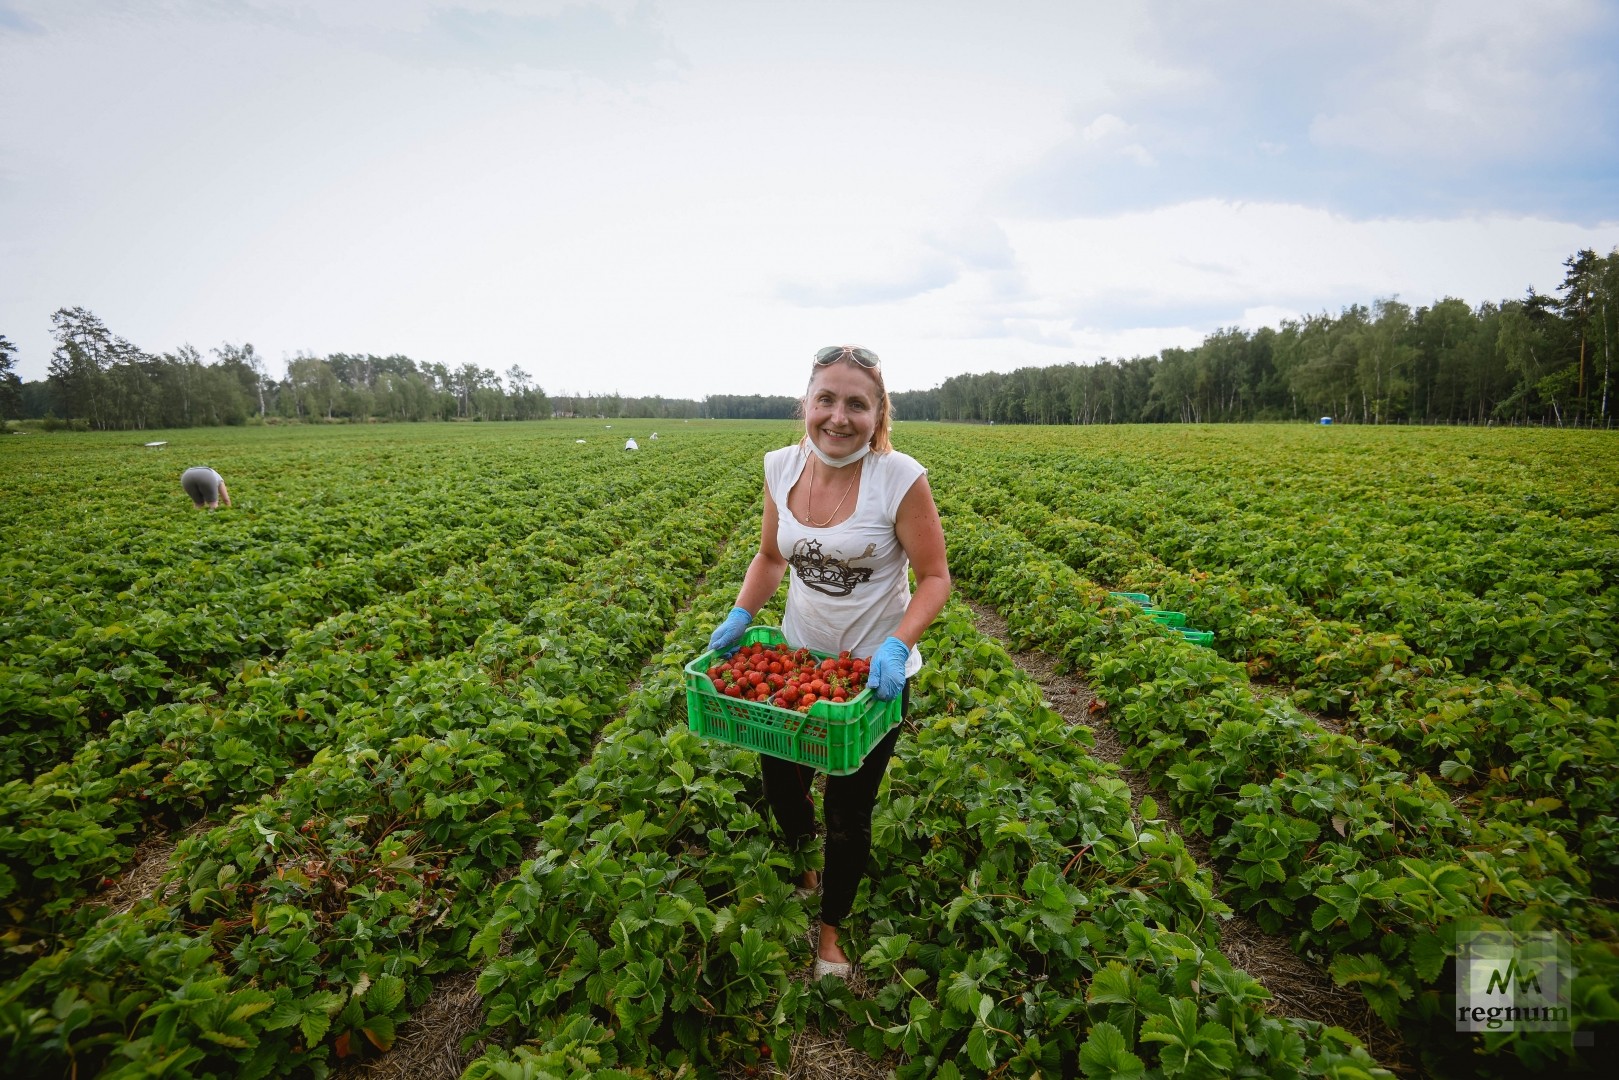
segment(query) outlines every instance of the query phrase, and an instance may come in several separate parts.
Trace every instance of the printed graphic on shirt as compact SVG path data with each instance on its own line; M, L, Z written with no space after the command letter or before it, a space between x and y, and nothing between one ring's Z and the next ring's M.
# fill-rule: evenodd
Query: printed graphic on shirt
M795 545L788 561L802 582L810 588L831 596L849 595L858 584L870 581L873 573L873 568L852 566L853 560L842 560L825 556L818 540L800 539ZM866 551L855 559L869 559L875 554L875 544L868 544Z

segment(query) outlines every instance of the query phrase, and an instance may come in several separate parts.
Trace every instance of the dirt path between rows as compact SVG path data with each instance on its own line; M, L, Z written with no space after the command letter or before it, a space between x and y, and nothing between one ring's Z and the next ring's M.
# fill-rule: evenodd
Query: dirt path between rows
M140 901L154 898L162 878L171 868L172 857L179 843L219 825L219 821L204 817L177 831L162 831L147 835L133 850L126 868L113 884L100 893L91 895L84 903L108 906L110 916L126 914Z
M1283 937L1265 933L1251 917L1239 912L1219 924L1221 951L1232 964L1257 979L1273 995L1269 1011L1278 1016L1313 1020L1342 1027L1358 1037L1381 1065L1402 1076L1414 1076L1418 1071L1404 1042L1368 1008L1361 994L1336 986L1327 971L1294 952ZM1098 697L1084 680L1058 672L1056 660L1040 650L1014 650L1006 621L990 608L969 599L979 631L1000 641L1018 666L1038 682L1050 706L1072 724L1090 726L1094 739L1093 757L1117 766L1135 801L1151 793L1165 822L1181 834L1186 846L1198 864L1213 874L1218 894L1219 871L1203 838L1181 831L1168 799L1145 775L1122 764L1127 746L1107 722L1105 709L1092 710Z

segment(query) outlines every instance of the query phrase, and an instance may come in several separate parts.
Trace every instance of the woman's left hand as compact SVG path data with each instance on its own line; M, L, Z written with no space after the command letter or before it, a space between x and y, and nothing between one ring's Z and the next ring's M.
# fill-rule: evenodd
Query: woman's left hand
M898 637L889 636L877 649L872 659L868 686L874 689L875 696L882 701L891 701L903 692L906 678L905 671L911 648Z

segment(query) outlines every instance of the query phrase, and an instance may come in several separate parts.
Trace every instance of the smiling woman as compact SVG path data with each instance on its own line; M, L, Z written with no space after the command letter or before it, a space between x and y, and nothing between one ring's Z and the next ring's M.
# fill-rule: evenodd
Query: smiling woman
M846 344L819 350L801 406L805 428L800 443L766 454L761 540L730 614L710 638L709 649L733 651L757 611L775 594L785 573L792 570L781 630L789 648L871 660L869 687L879 700L907 702L907 680L923 666L916 644L948 599L950 580L941 523L923 466L890 445L891 407L876 353ZM797 892L806 899L822 890L816 976L849 977L853 965L839 941L870 853L872 816L878 790L898 739L897 725L876 743L854 774L826 776L824 878L814 869L803 871ZM788 848L802 849L815 834L814 771L791 761L760 755L766 798ZM914 568L917 585L912 595L907 573Z
M803 401L802 409L806 425L806 438L809 449L828 467L837 468L856 463L873 449L880 426L883 440L888 441L886 393L874 393L874 379L866 373L846 366L836 366L816 373Z

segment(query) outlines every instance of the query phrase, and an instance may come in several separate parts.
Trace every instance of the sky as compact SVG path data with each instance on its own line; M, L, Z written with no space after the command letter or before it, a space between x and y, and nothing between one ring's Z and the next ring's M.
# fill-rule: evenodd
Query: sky
M1619 247L1619 5L1609 0L1181 0L974 0L0 0L0 332L17 346L16 370L26 381L46 377L54 310L78 305L148 353L251 343L276 376L296 354L401 353L421 362L526 370L547 392L673 396L801 393L816 348L853 341L879 352L890 391L929 389L952 375L1157 354L1230 326L1252 329L1394 296L1416 307L1453 295L1475 305L1556 290L1574 251Z

